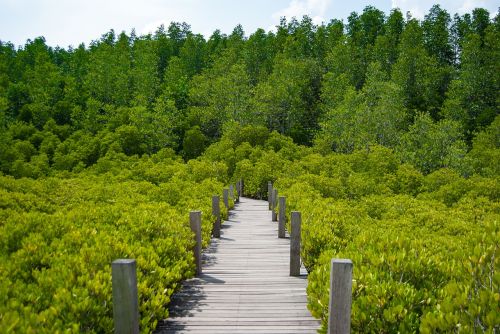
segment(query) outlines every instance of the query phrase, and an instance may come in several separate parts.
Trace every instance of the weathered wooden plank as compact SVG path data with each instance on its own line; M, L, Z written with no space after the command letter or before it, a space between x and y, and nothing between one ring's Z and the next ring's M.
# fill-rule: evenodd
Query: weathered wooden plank
M257 327L255 326L247 328L243 327L228 327L200 326L195 329L185 328L182 327L178 328L165 329L160 332L167 334L174 333L178 334L181 333L213 334L215 333L220 334L240 334L244 333L249 334L249 333L254 334L309 334L315 334L318 332L314 329L306 328L301 328L277 326L271 327L267 326L261 327Z
M316 333L320 323L312 317L306 307L307 301L305 290L307 285L306 272L302 266L300 273L302 276L290 277L290 239L277 239L278 224L271 222L271 213L266 202L247 199L242 197L240 203L231 211L229 220L224 222L221 227L220 239L213 239L211 245L202 253L203 270L200 276L184 282L181 290L173 296L170 306L170 317L158 325L157 333L253 333Z

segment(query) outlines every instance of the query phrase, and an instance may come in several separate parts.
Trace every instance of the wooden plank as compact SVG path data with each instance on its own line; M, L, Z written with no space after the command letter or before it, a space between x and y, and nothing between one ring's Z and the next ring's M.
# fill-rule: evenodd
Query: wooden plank
M307 297L305 292L307 284L307 271L301 266L300 276L290 277L290 239L278 239L278 224L271 221L271 213L266 202L253 200L242 197L240 201L230 213L229 220L222 223L220 239L212 239L210 246L202 253L203 271L200 276L183 282L181 290L172 296L170 307L170 318L160 322L156 332L161 334L174 333L250 333L254 334L265 333L315 333L320 325L319 321L313 318L307 309Z

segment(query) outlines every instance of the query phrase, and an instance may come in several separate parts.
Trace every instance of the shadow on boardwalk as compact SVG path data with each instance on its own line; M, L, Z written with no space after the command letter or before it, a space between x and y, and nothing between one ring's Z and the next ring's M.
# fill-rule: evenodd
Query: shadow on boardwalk
M315 333L320 323L311 316L306 306L307 302L306 292L307 278L304 268L300 277L289 277L289 239L277 239L277 222L272 222L267 202L243 198L231 213L228 221L224 222L220 239L214 239L203 255L203 275L184 282L182 289L173 296L169 309L170 317L159 324L157 333L280 333Z

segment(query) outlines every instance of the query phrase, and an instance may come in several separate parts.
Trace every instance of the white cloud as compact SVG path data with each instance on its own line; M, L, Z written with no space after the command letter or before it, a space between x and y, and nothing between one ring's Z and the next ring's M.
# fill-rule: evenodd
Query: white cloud
M310 16L315 24L319 24L325 21L324 17L327 10L332 0L292 0L287 7L274 13L272 16L274 20L278 20L282 17L290 18L295 17L299 19L305 15Z
M478 8L484 8L487 6L486 5L485 1L479 0L465 0L463 4L459 9L458 7L458 13L463 14L472 12L473 9Z

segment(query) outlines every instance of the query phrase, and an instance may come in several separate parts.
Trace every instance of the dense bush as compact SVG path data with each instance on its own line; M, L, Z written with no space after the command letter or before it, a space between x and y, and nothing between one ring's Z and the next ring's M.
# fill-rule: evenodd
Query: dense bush
M2 279L0 286L0 332L48 333L61 332L111 332L113 328L112 315L111 262L118 258L133 258L137 260L141 332L150 332L155 329L157 321L168 316L167 304L180 281L194 274L194 258L190 250L193 244L188 218L190 209L203 211L202 221L203 245L208 246L213 220L211 214L211 194L221 193L225 175L225 166L199 161L191 161L188 166L166 150L152 157L135 158L120 154L99 159L92 168L79 173L66 173L36 180L23 178L16 180L9 176L0 176L0 275Z
M280 194L287 197L287 211L302 211L302 261L309 271L308 300L311 313L323 321L322 333L326 331L328 313L330 258L351 258L354 264L353 286L352 328L354 332L418 332L429 333L458 331L473 332L478 331L493 332L499 330L500 305L497 298L500 285L499 239L500 197L498 176L487 177L476 175L466 178L460 176L460 171L444 168L425 175L409 163L400 163L395 153L385 147L374 146L347 154L311 154L307 149L301 154L296 154L301 148L289 149L287 154L255 148L248 158L236 163L235 175L245 180L246 192L258 197L265 195L268 180L273 180Z

